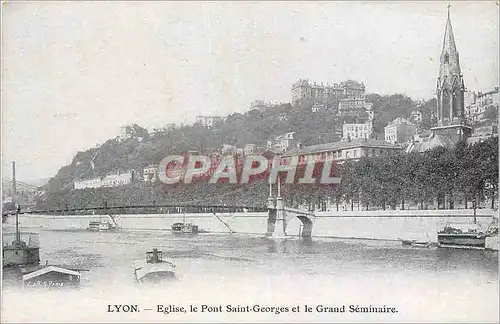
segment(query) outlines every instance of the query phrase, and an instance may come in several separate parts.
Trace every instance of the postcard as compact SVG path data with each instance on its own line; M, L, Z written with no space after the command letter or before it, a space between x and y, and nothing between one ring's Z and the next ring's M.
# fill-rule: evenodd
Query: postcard
M499 1L309 1L305 2L265 1L2 1L2 323L241 323L431 323L442 322L499 323L498 205Z

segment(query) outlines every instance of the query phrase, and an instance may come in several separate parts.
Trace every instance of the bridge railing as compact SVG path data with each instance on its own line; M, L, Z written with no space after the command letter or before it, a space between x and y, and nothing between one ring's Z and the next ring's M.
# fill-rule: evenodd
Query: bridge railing
M213 205L136 205L134 206L107 206L76 208L52 209L43 210L21 211L20 214L61 214L59 215L72 214L96 213L109 214L151 214L155 213L162 214L203 213L226 213L249 212L267 212L267 207L263 206L235 206Z

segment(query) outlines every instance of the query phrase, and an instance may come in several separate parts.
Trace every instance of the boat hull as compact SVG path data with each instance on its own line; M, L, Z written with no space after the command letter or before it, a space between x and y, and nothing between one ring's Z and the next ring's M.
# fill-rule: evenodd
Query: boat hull
M178 235L195 235L199 233L199 229L197 225L178 223L172 225L171 230L172 228L172 233Z
M449 246L463 246L478 247L485 248L485 235L469 234L438 234L438 242L442 247Z
M175 272L175 265L169 262L164 261L164 262L153 263L149 263L141 261L136 261L134 273L136 281L140 283L156 283L176 279Z

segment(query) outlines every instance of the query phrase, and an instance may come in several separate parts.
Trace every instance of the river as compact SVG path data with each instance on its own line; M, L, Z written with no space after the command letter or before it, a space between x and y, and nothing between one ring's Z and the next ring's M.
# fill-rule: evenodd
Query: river
M397 241L341 239L314 237L308 241L293 237L286 240L266 240L262 234L224 233L209 233L191 237L176 237L167 230L153 229L156 225L126 226L118 232L89 232L85 230L89 218L59 217L55 219L39 217L21 217L22 230L40 233L41 263L63 264L82 267L89 270L82 273L82 288L76 290L42 291L3 286L2 311L2 322L198 322L202 321L223 322L307 322L345 322L358 321L397 322L401 321L464 322L498 322L499 287L498 274L498 252L437 249L424 249L404 247ZM178 280L159 286L140 286L133 282L133 260L145 258L145 252L157 247L177 265ZM350 304L354 310L356 306L395 307L396 313L362 313L349 311ZM108 305L137 304L140 312L108 312ZM157 305L170 305L183 306L189 311L166 314L156 311ZM258 312L228 312L226 305L255 308ZM216 311L221 304L223 312L200 312L203 303ZM341 308L344 304L346 308L344 313L322 312L330 307ZM3 225L3 232L13 231L12 220ZM198 308L198 312L189 312L190 305ZM164 223L173 223L172 218Z

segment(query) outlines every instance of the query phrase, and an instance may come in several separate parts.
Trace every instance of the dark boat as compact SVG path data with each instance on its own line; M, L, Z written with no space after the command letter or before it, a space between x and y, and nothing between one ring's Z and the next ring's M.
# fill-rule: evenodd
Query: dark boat
M197 225L194 225L190 223L174 223L171 227L173 235L174 234L197 234L199 233L199 229Z
M39 250L40 250L38 233L21 233L19 230L19 219L20 207L17 205L16 216L16 233L2 233L2 255L3 275L4 283L12 284L17 286L21 284L27 287L54 288L79 286L80 282L80 272L84 269L74 269L63 266L48 265L40 266Z
M90 221L87 229L90 231L112 231L118 229L119 227L116 221L115 217L109 214L108 219L104 219L94 220Z
M183 218L183 222L179 222L172 224L171 229L173 234L188 234L195 235L199 233L199 229L198 226L190 223L186 223L186 217L184 213Z
M438 239L438 243L440 247L473 248L485 248L485 243L486 235L484 230L480 226L476 224L447 224L442 230L437 232Z

